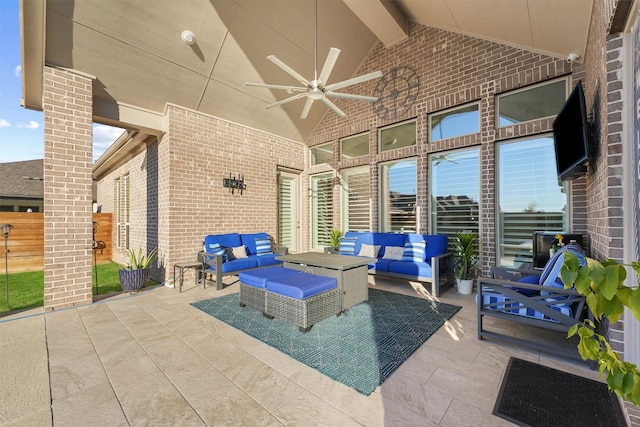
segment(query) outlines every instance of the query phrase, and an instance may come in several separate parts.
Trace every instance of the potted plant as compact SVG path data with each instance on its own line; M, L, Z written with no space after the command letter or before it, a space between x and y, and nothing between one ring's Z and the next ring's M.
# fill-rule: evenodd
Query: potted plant
M120 281L123 291L128 292L138 291L147 285L150 277L150 272L149 267L157 255L157 248L152 249L149 253L145 255L140 247L137 252L128 249L129 258L127 264L117 264L120 266L119 275Z
M458 232L453 240L453 248L455 263L455 269L457 272L456 282L457 281L458 292L462 294L471 294L473 286L473 273L479 260L478 251L478 238L476 233L470 232Z
M586 263L581 265L578 257L569 252L565 252L564 261L561 271L561 277L565 288L574 287L578 293L585 296L591 317L574 325L568 333L568 338L575 335L579 337L578 350L583 360L590 360L599 364L600 377L605 377L608 387L619 396L640 407L640 370L637 365L621 359L620 355L613 349L607 337L597 332L597 326L594 320L615 323L620 320L626 307L630 310L636 320L640 321L640 286L629 287L624 284L627 277L625 266L612 259L606 259L602 262L586 257ZM640 261L633 261L630 266L640 279Z
M330 246L332 251L334 252L338 252L339 250L341 240L343 233L339 230L335 230L335 229L330 231Z

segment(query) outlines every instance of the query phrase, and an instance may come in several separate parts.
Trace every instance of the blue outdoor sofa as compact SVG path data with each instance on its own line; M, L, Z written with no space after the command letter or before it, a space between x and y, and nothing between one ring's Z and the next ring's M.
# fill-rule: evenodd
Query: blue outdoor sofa
M426 234L405 233L363 232L347 231L342 238L338 252L334 252L342 255L365 256L377 259L368 266L368 274L398 278L427 283L431 283L433 297L438 297L442 289L453 284L453 271L451 253L447 252L448 238L443 234L430 235Z
M277 265L282 265L282 261L276 259L277 256L285 255L289 252L285 247L274 248L270 237L266 232L249 234L233 233L205 236L203 244L203 251L198 253L198 261L203 263L205 276L208 274L215 275L216 286L217 290L223 289L223 276L237 275L243 271L257 269Z

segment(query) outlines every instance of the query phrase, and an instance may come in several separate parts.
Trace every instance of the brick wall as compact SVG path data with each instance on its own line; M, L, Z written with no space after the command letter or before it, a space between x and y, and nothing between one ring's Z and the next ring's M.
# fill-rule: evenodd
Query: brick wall
M113 261L125 263L128 255L124 246L118 247L115 181L128 174L130 185L130 207L131 219L129 227L129 245L132 250L142 249L148 253L151 249L158 246L158 221L157 216L158 208L157 155L157 141L152 136L146 145L146 151L133 155L129 161L121 165L99 180L98 185L98 200L103 212L113 212ZM152 268L152 277L157 280L162 278L161 274L157 274Z
M44 113L44 201L46 208L44 212L44 309L48 311L92 302L92 83L92 79L66 70L44 67L43 109Z
M166 110L165 135L156 143L149 143L145 151L101 180L98 194L108 194L117 176L127 173L131 175L131 210L132 218L131 241L134 248L139 244L159 247L159 270L151 275L159 281L171 275L174 262L193 260L197 251L201 250L203 237L208 234L235 232L249 233L265 231L276 239L278 234L277 206L278 200L277 172L279 167L303 171L305 145L286 139L173 105L168 105ZM244 173L246 188L241 196L236 189L234 195L221 184L230 174ZM101 200L104 210L114 210L113 201Z
M429 232L428 154L473 146L481 146L481 227L482 265L485 272L496 263L496 162L496 143L514 138L551 132L553 119L540 120L499 129L495 129L495 95L561 76L572 75L568 83L572 86L584 73L581 64L569 64L563 59L554 58L447 31L413 24L407 40L390 47L378 44L358 71L357 75L380 69L385 72L400 66L408 66L415 70L420 80L420 87L417 99L411 109L393 121L383 120L375 115L370 103L338 99L335 103L348 114L346 118L341 118L329 111L307 143L310 147L332 141L336 146L333 164L323 167L339 174L341 168L370 164L373 215L371 224L373 231L378 229L377 203L378 195L378 165L383 162L410 157L417 158L417 201L419 209L419 232ZM428 114L467 103L480 101L481 128L479 133L435 142L428 141ZM414 117L417 123L417 145L378 154L378 129L389 124L401 122ZM371 148L369 157L339 162L339 138L369 131ZM582 232L586 231L585 179L581 178L571 183L571 201L573 221L573 231ZM373 93L376 82L366 82L358 89L358 93ZM334 227L340 228L340 213L336 211ZM320 172L319 167L307 169L308 174Z

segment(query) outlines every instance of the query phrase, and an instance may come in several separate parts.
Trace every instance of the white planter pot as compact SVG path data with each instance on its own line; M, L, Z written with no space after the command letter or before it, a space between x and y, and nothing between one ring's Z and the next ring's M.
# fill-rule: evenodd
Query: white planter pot
M463 280L459 279L456 279L457 283L458 292L461 294L470 294L472 293L473 285L473 280L471 279L467 279Z

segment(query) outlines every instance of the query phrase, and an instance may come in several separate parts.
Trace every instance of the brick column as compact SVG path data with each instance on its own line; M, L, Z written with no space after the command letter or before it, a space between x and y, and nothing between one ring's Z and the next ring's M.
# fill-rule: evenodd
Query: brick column
M45 311L92 303L92 88L92 78L66 70L44 67L43 109L44 113L44 282L44 305Z

